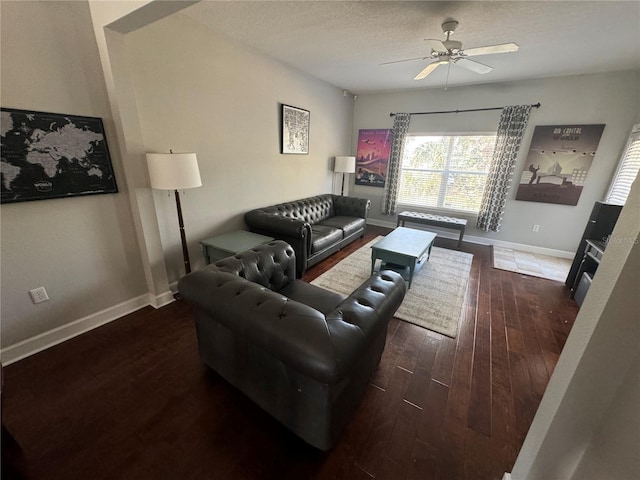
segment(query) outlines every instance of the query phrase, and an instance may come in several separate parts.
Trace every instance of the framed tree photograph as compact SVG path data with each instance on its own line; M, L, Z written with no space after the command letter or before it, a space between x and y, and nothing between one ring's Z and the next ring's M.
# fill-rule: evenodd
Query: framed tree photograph
M1 125L0 137L2 150L1 167L1 203L8 203L69 197L94 194L118 193L118 191L101 118L3 108L0 109Z
M310 117L310 111L288 105L282 104L282 154L309 154L309 139Z

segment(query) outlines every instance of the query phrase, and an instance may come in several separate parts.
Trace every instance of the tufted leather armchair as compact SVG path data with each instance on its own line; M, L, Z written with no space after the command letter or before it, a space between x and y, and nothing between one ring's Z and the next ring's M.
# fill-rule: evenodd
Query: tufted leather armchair
M388 323L401 303L406 292L405 282L397 273L390 271L376 273L346 297L295 279L295 252L284 241L275 241L215 263L181 278L178 284L180 295L194 306L199 352L204 362L306 442L322 450L328 450L333 446L363 395L384 349Z
M299 279L307 268L321 261L356 239L364 236L370 204L368 199L329 194L321 195L253 210L245 214L245 221L251 231L286 241L293 247L297 258L296 272Z

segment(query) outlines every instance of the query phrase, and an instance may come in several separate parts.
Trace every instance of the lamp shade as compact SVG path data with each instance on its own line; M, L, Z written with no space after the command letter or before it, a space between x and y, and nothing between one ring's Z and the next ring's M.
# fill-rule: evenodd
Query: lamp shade
M196 154L194 153L168 153L170 154L147 153L146 155L151 185L153 189L180 190L194 188L202 185Z
M336 156L335 161L334 172L349 173L355 173L356 159L354 156Z

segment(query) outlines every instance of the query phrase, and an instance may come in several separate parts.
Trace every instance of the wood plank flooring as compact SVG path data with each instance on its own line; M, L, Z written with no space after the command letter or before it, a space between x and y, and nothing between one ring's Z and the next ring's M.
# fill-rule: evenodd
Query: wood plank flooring
M149 307L4 368L2 420L23 448L17 464L25 479L290 479L497 480L512 467L576 315L577 307L563 284L492 268L490 247L465 243L462 249L475 255L458 336L455 340L395 319L389 325L387 344L377 372L338 445L329 453L319 452L301 442L204 365L199 360L190 308L180 301L155 311ZM309 281L376 236L390 230L369 226L366 237L307 271L304 279ZM455 240L437 239L436 245L455 249ZM2 478L12 478L6 470Z

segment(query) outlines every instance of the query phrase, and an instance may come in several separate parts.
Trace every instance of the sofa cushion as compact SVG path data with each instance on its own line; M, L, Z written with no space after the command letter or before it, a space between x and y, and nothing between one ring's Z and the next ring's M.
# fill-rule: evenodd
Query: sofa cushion
M353 217L343 216L335 216L321 221L318 225L326 226L340 229L344 232L344 236L346 237L364 229L366 223L364 218Z
M343 231L340 229L324 225L316 224L311 226L312 235L311 238L311 254L322 251L340 242L343 237Z
M289 283L277 292L293 300L308 305L312 307L326 315L336 309L338 305L344 301L347 297L340 294L323 289L300 280L296 280Z

